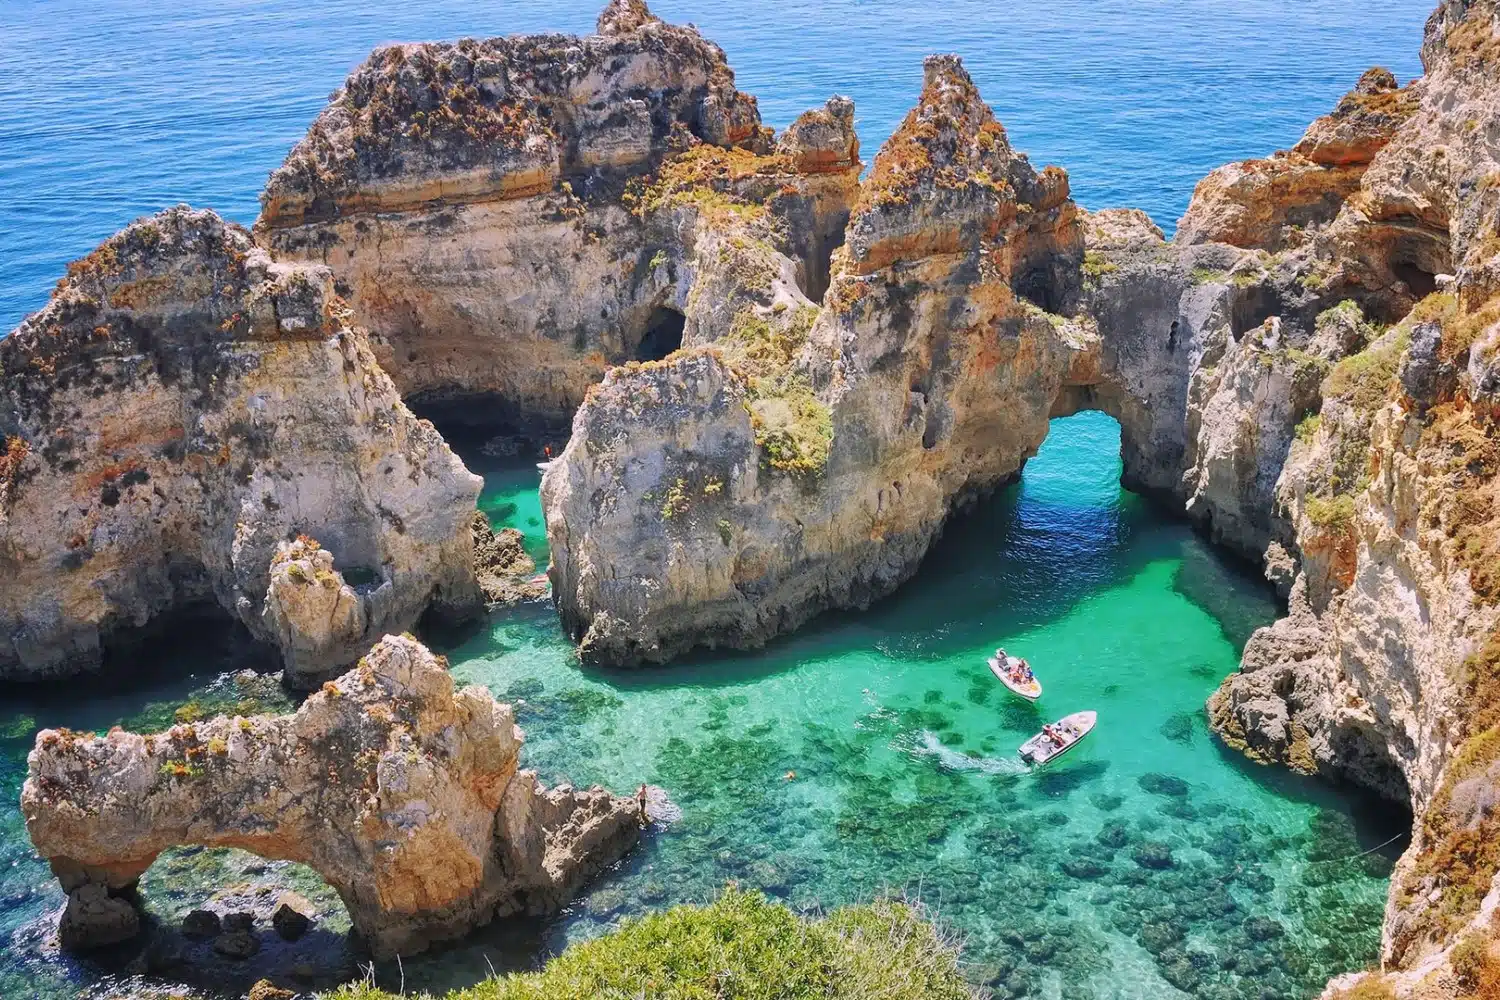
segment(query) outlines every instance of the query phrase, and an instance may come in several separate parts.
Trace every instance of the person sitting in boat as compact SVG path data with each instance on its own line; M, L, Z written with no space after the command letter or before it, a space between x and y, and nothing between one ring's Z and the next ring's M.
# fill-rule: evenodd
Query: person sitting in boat
M1065 741L1062 735L1055 727L1050 724L1045 724L1042 731L1044 735L1058 747L1062 747Z
M1026 659L1022 658L1019 662L1018 668L1022 681L1029 682L1035 677Z

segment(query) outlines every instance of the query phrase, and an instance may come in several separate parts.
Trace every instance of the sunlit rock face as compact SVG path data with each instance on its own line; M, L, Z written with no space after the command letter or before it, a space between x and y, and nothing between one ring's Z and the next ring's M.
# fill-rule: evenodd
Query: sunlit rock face
M478 605L468 524L480 486L428 423L414 418L372 356L365 333L353 325L325 267L276 262L241 229L208 212L177 208L131 225L72 266L48 305L0 342L0 427L7 448L0 462L0 626L0 678L51 678L98 666L107 643L189 605L213 601L262 640L286 640L275 613L265 611L277 547L303 533L317 538L342 572L362 581L361 619L340 625L347 643L307 659L285 645L290 679L308 684L339 672L386 631L410 628L429 606L462 615Z
M637 802L598 789L543 788L530 771L517 771L522 738L511 710L479 686L456 690L444 662L411 638L386 637L347 674L325 685L289 716L216 717L147 736L116 729L104 737L44 729L30 755L21 804L34 845L57 875L70 898L59 929L63 946L82 949L129 939L139 927L134 885L160 852L176 845L232 847L311 866L341 895L356 929L377 956L409 955L509 913L546 913L561 906L582 881L628 849L639 835Z
M955 56L929 58L921 101L879 153L859 195L821 307L801 294L792 260L742 221L765 212L752 191L716 218L702 211L694 267L702 294L693 304L685 350L661 362L613 370L578 411L570 444L543 480L555 600L586 659L616 664L664 660L694 645L754 646L829 607L863 607L910 577L952 507L1005 481L1040 444L1054 398L1091 342L1088 331L1064 315L1078 303L1083 234L1061 170L1037 171L1014 149ZM789 135L835 134L842 109L830 104L826 121L803 121ZM841 143L820 138L817 148L836 149Z
M408 400L420 400L450 417L516 424L522 431L561 433L584 394L613 363L663 356L679 345L690 277L682 272L695 238L646 191L664 160L697 146L752 156L772 153L772 132L761 125L755 99L736 90L724 52L692 28L665 24L638 2L612 4L601 14L595 36L537 35L383 47L356 70L267 184L258 232L279 255L328 264L359 322L370 329L379 359ZM782 230L806 288L826 283L827 256L842 233L859 164L849 101L800 122L777 145L781 211L799 222ZM703 176L697 197L712 200L714 178ZM464 400L483 397L478 410Z

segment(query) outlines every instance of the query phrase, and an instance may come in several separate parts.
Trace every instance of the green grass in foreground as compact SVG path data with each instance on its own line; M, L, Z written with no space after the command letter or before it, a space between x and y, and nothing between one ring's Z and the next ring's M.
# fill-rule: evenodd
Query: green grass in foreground
M448 995L447 1000L558 1000L605 998L663 1000L828 1000L969 1000L976 996L958 973L958 948L908 904L890 900L842 908L818 920L803 919L763 896L731 887L715 902L706 906L680 906L630 922L606 936L570 947L539 972L506 975ZM391 1000L392 995L367 985L350 985L325 995L326 1000Z

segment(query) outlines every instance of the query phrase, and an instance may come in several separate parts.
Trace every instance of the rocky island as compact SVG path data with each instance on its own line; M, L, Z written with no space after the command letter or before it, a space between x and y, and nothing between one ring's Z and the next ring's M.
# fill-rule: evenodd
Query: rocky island
M0 344L5 452L0 458L2 676L38 680L98 667L110 643L206 601L279 650L291 682L321 689L291 716L221 718L152 735L40 733L23 796L29 833L69 893L60 933L73 944L134 933L133 884L164 846L221 843L309 863L337 889L376 953L409 952L509 912L549 909L635 838L633 804L602 791L543 790L518 767L512 715L481 688L454 689L441 661L401 633L429 613L463 618L525 574L524 553L473 520L479 484L414 407L475 415L530 436L572 432L542 481L553 602L587 664L659 664L698 647L754 648L830 609L866 608L910 579L953 515L1018 476L1057 416L1100 409L1119 421L1124 481L1261 569L1286 603L1283 617L1255 633L1207 709L1221 739L1257 760L1363 786L1412 811L1415 827L1386 904L1380 970L1329 987L1363 997L1471 996L1500 982L1491 943L1500 861L1493 802L1500 775L1500 152L1500 15L1493 0L1444 0L1427 25L1418 81L1373 69L1289 151L1219 168L1201 182L1171 241L1141 211L1080 208L1060 167L1037 168L1015 149L956 55L927 58L920 98L863 175L852 102L835 96L775 135L711 41L655 18L640 0L612 0L589 38L549 35L382 47L355 70L269 182L252 232L183 208L132 224L70 269L48 305Z

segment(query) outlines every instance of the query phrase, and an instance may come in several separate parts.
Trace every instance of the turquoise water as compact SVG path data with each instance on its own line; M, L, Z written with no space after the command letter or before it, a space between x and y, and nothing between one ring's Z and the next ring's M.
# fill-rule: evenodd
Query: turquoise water
M461 947L379 972L382 980L424 989L473 982L494 968L521 967L644 908L708 898L731 878L805 908L821 908L891 890L918 895L965 936L973 975L1004 997L1312 997L1329 975L1373 960L1392 850L1355 856L1399 833L1404 819L1318 785L1247 765L1209 738L1201 704L1274 608L1262 586L1118 485L1118 428L1089 413L1059 423L1021 481L956 521L912 584L864 615L833 615L758 654L691 658L673 667L629 673L581 671L547 607L500 614L450 654L456 674L520 701L529 762L549 781L662 784L684 812L555 921L488 928ZM1140 205L1168 227L1207 168L1288 145L1373 62L1412 76L1427 1L1073 0L1018 6L963 0L919 10L877 0L758 4L657 3L666 18L695 21L722 45L768 121L779 126L836 90L855 97L867 159L914 100L926 51L958 50L1022 149L1068 168L1085 205ZM0 331L40 304L64 265L134 216L185 200L251 222L260 185L345 73L377 41L535 30L586 30L594 3L420 4L219 0L7 0L0 20ZM27 842L15 802L37 726L158 728L194 699L198 710L289 706L274 685L234 678L245 649L216 625L185 631L178 646L123 666L114 689L92 679L48 696L7 691L0 710L0 996L75 996L77 985L128 974L134 953L81 962L58 957L45 940L61 896ZM249 963L213 963L158 936L145 961L161 982L195 981L207 995L235 995L256 977L308 963L324 980L352 974L361 956L338 937L348 921L312 875L229 852L177 852L159 861L143 884L149 911L167 926L211 893L264 884L292 885L325 908L319 931L295 949L272 944ZM460 449L488 483L481 504L496 522L519 526L540 566L546 562L534 466ZM1028 773L1013 752L1042 722L1087 706L1100 712L1099 730L1052 769ZM981 656L998 643L1031 658L1047 685L1040 707L1011 700L985 670Z
M1061 420L1019 482L956 520L911 585L865 614L833 615L759 653L693 658L665 669L582 671L548 607L502 613L449 653L455 674L517 703L529 763L548 781L601 782L626 791L645 780L663 786L683 813L551 922L488 927L459 947L379 971L386 981L431 989L472 983L494 968L518 967L647 908L708 899L729 880L762 889L808 912L892 890L919 896L966 937L972 975L1004 997L1197 997L1310 997L1334 973L1373 961L1393 847L1358 856L1401 831L1402 818L1285 774L1248 765L1209 737L1201 704L1234 666L1246 635L1276 613L1265 589L1119 486L1118 425L1100 413ZM235 684L228 644L205 661L177 652L197 673L136 681L132 693L40 703L0 715L4 735L0 931L15 932L0 971L57 987L119 971L119 960L75 963L52 956L42 942L61 895L27 847L13 805L35 725L160 727L190 697L206 712L249 698L284 708L274 686ZM265 872L237 852L177 853L154 866L144 888L150 911L168 925L226 884L257 878L316 892L317 878L291 867ZM312 955L263 954L247 966L167 975L232 994L260 974L284 974L297 957L348 976L360 957L334 935L348 925L333 913ZM535 532L537 470L471 453L465 458L488 478L482 504L497 521ZM1044 722L1086 707L1100 712L1099 727L1065 759L1041 771L1025 768L1014 750ZM1037 706L1007 696L982 663L996 643L1030 658L1047 686Z

